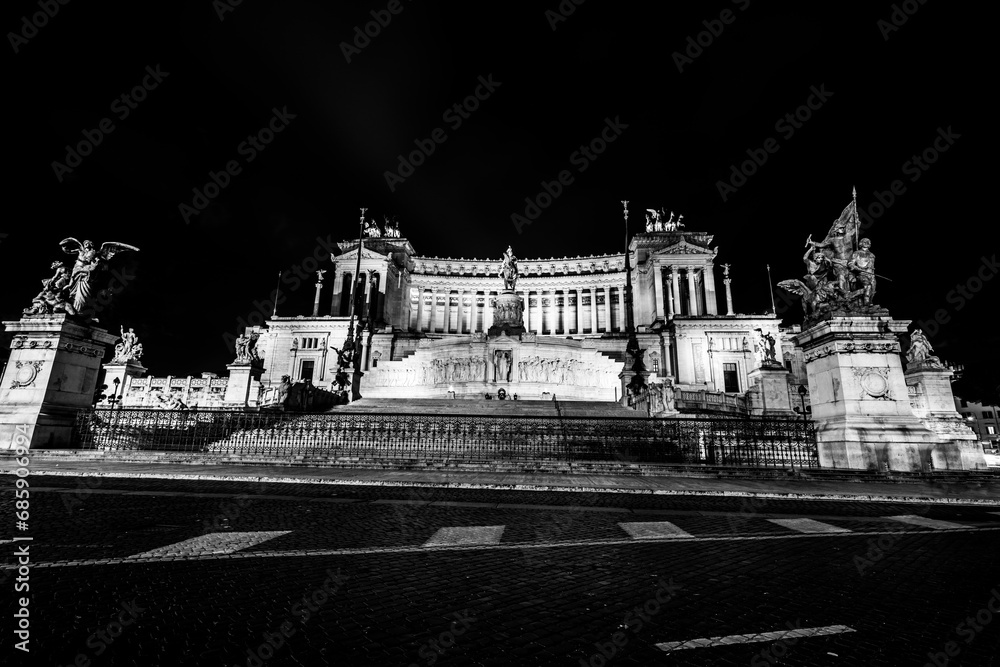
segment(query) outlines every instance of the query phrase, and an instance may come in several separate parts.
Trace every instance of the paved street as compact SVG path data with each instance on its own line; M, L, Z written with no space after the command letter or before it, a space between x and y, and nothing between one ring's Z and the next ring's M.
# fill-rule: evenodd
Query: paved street
M4 652L22 664L83 665L683 665L925 665L992 665L1000 646L1000 507L907 503L382 487L338 485L31 476L31 653L11 651L11 629L4 629ZM15 542L4 544L4 587L14 587ZM13 506L13 476L0 477L7 508Z

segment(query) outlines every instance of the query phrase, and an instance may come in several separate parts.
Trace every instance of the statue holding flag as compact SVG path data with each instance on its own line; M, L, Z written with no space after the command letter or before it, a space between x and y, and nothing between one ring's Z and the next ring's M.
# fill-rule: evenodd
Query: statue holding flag
M875 257L871 250L871 239L858 239L859 222L855 197L834 222L823 241L813 241L811 235L806 241L807 250L803 258L808 271L802 280L786 280L779 283L778 287L802 296L805 316L804 326L809 326L831 314L856 315L887 314L884 310L872 303L876 286Z

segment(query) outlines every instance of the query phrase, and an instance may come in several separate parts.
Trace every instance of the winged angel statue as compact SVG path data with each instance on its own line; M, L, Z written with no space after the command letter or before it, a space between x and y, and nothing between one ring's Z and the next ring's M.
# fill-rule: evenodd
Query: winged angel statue
M107 270L109 260L116 254L126 251L140 251L137 247L127 244L115 242L104 242L98 250L91 240L80 241L71 237L61 241L59 245L68 254L76 256L76 260L71 270L59 261L55 262L50 266L56 272L51 278L42 281L43 289L32 301L32 306L25 310L25 314L41 314L64 313L71 315L83 315L92 301L97 273Z

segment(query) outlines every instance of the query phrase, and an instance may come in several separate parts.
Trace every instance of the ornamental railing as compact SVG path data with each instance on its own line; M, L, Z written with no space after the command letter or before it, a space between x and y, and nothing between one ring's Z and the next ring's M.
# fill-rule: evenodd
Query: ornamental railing
M775 418L661 419L602 417L534 417L479 415L438 415L336 412L317 414L221 411L187 411L97 408L79 411L75 427L75 441L80 448L116 451L180 451L283 458L338 458L360 460L392 459L466 461L528 461L542 459L566 461L624 461L640 463L699 463L717 465L783 467L817 467L816 430L812 421Z

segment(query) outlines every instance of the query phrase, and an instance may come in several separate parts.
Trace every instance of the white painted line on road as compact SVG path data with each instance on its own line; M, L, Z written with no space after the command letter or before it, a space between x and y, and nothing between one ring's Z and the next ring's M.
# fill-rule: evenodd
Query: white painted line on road
M255 558L343 557L389 554L408 554L441 551L471 551L547 549L586 548L635 545L666 544L676 545L707 542L758 542L796 539L831 538L850 538L889 535L897 536L919 534L915 532L894 530L890 531L860 531L849 533L811 534L795 533L758 535L718 535L691 537L674 537L663 539L636 540L631 538L538 543L516 543L473 545L451 545L436 547L414 546L349 548L343 549L308 549L273 551L257 551L244 554L191 554L172 559L174 561L188 561ZM37 568L90 566L150 563L164 563L164 558L139 558L134 556L127 558L97 558L69 561L36 562L31 566ZM974 533L979 532L1000 532L1000 527L966 527L956 532ZM17 570L17 564L0 564L0 571Z
M439 529L428 541L422 545L426 547L484 545L494 545L499 543L506 526L449 527Z
M680 650L759 642L770 642L790 638L809 637L854 632L854 628L842 625L827 626L751 634L731 635L693 639L684 641L657 643L656 647L666 652Z
M789 519L766 519L770 522L789 529L804 533L848 533L852 531L846 528L835 526L811 519L807 518L791 518Z
M645 539L678 538L688 538L693 536L670 522L660 521L662 522L624 522L617 524L633 538L639 540Z
M968 527L967 525L947 521L932 519L915 515L900 515L886 518L899 522L917 526L941 530L945 530L964 529Z
M253 532L238 532L214 533L203 535L163 547L131 556L128 559L155 558L170 556L209 555L230 554L287 534L292 531L255 531Z

